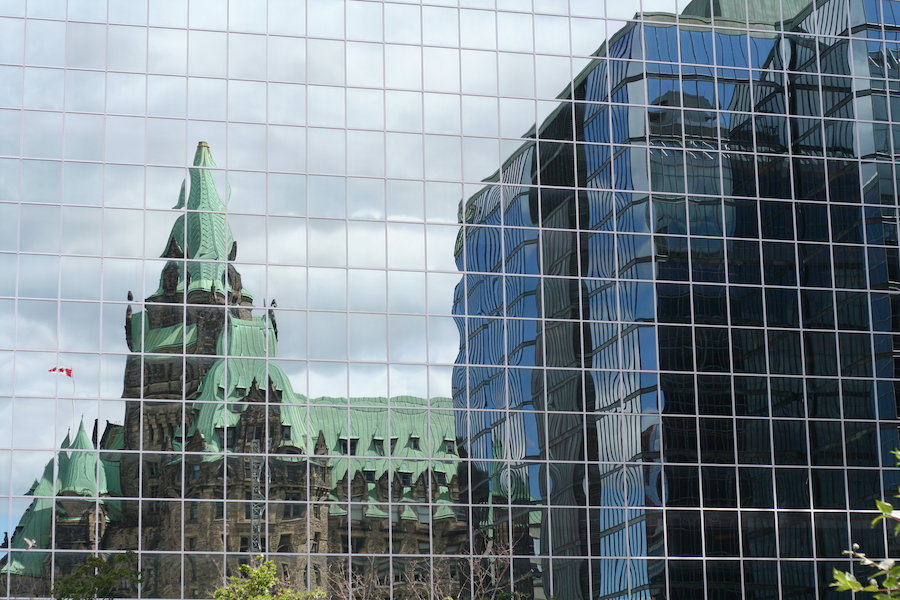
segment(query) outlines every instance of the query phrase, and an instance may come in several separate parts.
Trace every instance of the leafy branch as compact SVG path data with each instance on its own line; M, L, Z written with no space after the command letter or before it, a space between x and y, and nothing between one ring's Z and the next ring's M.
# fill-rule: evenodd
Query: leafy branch
M277 576L277 568L274 562L270 560L266 561L262 555L256 557L257 566L244 565L240 566L241 577L231 576L227 584L214 592L214 599L219 600L324 600L328 596L321 588L313 591L298 591L282 585Z
M887 600L900 599L900 567L893 558L877 561L869 558L861 552L858 544L853 544L852 549L843 553L859 560L862 566L876 569L867 579L866 583L859 581L856 576L851 573L833 569L834 582L830 586L840 591L863 592L875 593L875 600ZM876 506L881 513L872 522L872 528L885 520L895 521L894 531L895 535L900 533L900 510L895 510L891 504L880 500L876 500ZM900 450L895 450L891 452L900 462ZM900 494L894 497L900 498Z
M57 600L92 600L99 599L108 600L129 595L126 590L131 586L142 582L142 573L135 568L137 557L133 551L122 554L117 554L108 561L96 555L90 556L69 575L56 581L52 589L52 595Z

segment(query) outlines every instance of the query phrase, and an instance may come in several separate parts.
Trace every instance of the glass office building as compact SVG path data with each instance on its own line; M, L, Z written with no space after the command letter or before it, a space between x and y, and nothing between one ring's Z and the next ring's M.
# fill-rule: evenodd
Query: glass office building
M855 541L871 556L900 556L897 538L871 523L875 499L892 496L900 481L891 450L900 447L900 252L897 211L900 171L900 2L893 0L436 0L383 2L351 0L0 0L0 520L6 532L0 552L0 595L38 597L90 555L135 551L145 583L122 594L151 598L208 597L237 566L263 554L275 561L284 586L325 589L332 598L483 598L510 591L532 600L827 598L832 568L856 569L841 553Z

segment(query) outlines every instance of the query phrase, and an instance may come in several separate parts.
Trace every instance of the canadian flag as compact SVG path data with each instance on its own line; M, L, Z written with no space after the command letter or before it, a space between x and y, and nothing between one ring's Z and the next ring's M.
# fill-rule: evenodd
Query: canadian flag
M58 373L63 374L71 378L73 373L73 369L69 368L61 367L54 367L50 369L49 368L48 372L53 373Z

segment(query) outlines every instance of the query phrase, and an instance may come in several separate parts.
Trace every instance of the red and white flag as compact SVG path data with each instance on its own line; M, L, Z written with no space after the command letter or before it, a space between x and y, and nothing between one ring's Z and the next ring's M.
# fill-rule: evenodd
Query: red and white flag
M73 368L58 367L54 367L50 369L49 368L48 372L53 373L58 373L63 374L71 378L73 375Z

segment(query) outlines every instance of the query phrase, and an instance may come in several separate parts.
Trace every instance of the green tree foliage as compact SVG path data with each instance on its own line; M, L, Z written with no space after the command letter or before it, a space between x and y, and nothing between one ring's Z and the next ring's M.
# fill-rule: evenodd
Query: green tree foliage
M257 556L256 560L257 566L240 565L241 577L232 576L224 587L217 589L214 593L215 600L324 600L328 596L321 588L313 591L297 591L282 585L277 576L277 569L274 561L266 561L263 556Z
M136 569L137 557L132 551L122 554L116 554L109 561L95 555L88 557L85 562L77 567L73 573L56 581L52 589L52 595L57 600L107 600L131 595L130 588L142 581L142 573Z
M873 570L865 583L860 581L851 572L844 572L837 569L833 570L834 582L830 585L840 591L863 592L873 592L875 600L883 600L900 599L900 567L894 559L872 560L862 553L858 545L854 544L851 550L843 553L858 559L863 566L872 568ZM895 510L891 504L887 502L876 500L876 505L880 513L872 522L873 527L884 520L895 521L894 534L900 534L900 510ZM900 461L900 450L895 450L891 453ZM895 497L900 498L900 493Z

